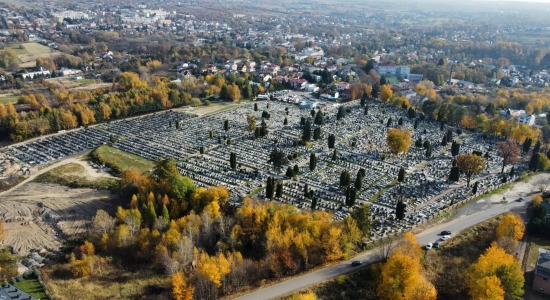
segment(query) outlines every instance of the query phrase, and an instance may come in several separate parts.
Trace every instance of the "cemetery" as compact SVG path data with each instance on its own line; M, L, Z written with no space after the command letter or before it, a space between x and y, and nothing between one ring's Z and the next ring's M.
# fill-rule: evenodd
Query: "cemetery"
M106 123L5 148L4 153L25 166L39 166L108 143L115 148L152 161L160 157L174 159L181 174L190 177L198 187L225 186L230 192L230 201L238 206L242 198L248 195L267 201L273 200L294 205L303 210L324 210L333 213L335 219L345 219L352 207L364 204L370 206L373 220L373 240L390 233L406 230L435 216L442 210L472 196L472 186L466 188L466 177L461 173L457 183L450 180L450 171L453 166L453 157L460 153L480 153L485 159L485 169L470 180L477 185L477 194L496 187L504 181L501 174L502 160L496 148L499 139L422 118L410 118L406 109L368 99L363 107L357 100L342 104L323 104L312 110L302 109L297 105L275 101L242 104L232 109L199 117L191 114L173 111L166 111L134 118ZM411 133L410 149L403 153L393 154L387 143L387 131L392 128L400 128ZM283 186L275 192L265 189L270 177ZM396 216L396 207L400 201L405 204L405 214L400 221ZM459 143L458 153L451 153L452 144ZM401 183L397 180L402 169L405 175ZM516 176L523 168L515 165Z

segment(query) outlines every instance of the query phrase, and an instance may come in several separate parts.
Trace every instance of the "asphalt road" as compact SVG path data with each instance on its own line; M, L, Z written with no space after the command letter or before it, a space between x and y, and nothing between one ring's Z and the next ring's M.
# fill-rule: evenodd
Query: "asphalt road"
M265 300L279 297L304 288L322 281L347 273L356 269L351 266L351 262L358 260L366 264L377 261L376 250L371 250L344 262L324 268L314 272L287 280L269 287L262 288L246 295L234 299L237 300ZM514 199L506 204L493 204L485 210L476 211L468 214L463 214L456 219L451 220L450 222L435 226L416 235L420 245L424 245L428 243L437 241L439 237L439 233L444 230L450 230L453 235L471 226L484 221L504 212L512 211L519 213L524 212L530 197L525 197L525 201L521 202L516 201L518 195L507 195L507 199Z

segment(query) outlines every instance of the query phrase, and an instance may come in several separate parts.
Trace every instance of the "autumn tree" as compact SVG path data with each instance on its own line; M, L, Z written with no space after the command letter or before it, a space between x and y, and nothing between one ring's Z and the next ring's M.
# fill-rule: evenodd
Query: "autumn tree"
M109 233L114 229L115 225L115 219L110 216L106 211L100 209L96 213L96 214L92 219L92 232L99 234Z
M191 287L193 286L187 284L184 274L181 271L176 273L172 276L172 294L175 300L191 300L193 299L194 287Z
M383 102L387 102L392 98L393 94L393 92L391 88L391 85L387 84L383 84L385 85L381 85L380 90L380 97Z
M481 157L477 155L473 154L459 154L455 159L457 165L462 172L466 175L467 183L467 187L469 187L470 181L473 176L482 172L485 168L485 160Z
M520 216L516 214L509 213L502 219L497 228L496 231L497 238L508 237L516 241L522 240L524 234L525 228L524 222Z
M506 165L512 164L518 161L519 160L520 150L519 146L517 144L514 140L508 139L507 141L498 143L497 146L499 153L503 159L502 164L502 166L501 175L504 171L504 169Z
M394 153L407 152L409 149L411 141L411 133L397 128L392 128L387 131L387 143L389 147Z
M437 294L435 288L423 275L423 269L420 261L422 252L415 237L412 233L408 232L404 234L404 239L400 246L395 249L382 268L382 276L381 281L377 289L377 294L381 299L385 300L432 299L436 300Z
M484 252L477 261L471 265L466 274L466 281L470 290L469 293L472 299L504 299L504 294L509 299L522 299L523 292L524 278L523 272L521 268L521 263L512 255L505 252L502 248L493 245Z

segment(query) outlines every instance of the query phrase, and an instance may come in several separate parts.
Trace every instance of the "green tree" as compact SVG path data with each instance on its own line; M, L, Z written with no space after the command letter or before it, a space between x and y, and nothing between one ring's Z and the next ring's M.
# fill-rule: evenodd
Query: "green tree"
M331 150L332 149L335 147L335 141L336 139L334 134L330 134L328 138L328 146Z
M351 216L356 222L358 227L361 231L363 236L370 236L370 232L372 223L371 218L371 214L370 207L362 203L358 206L354 206L352 212L351 211Z
M404 216L405 216L406 204L401 200L400 199L397 203L396 208L396 218L399 220L403 220Z
M304 126L302 135L302 139L304 142L308 142L311 141L312 132L311 121L308 117Z
M316 164L317 160L315 155L316 154L312 153L310 155L310 166L309 164L310 171L311 171L315 170L316 166Z
M357 173L356 178L354 185L357 191L360 191L362 187L363 179L363 171L362 173L360 169Z

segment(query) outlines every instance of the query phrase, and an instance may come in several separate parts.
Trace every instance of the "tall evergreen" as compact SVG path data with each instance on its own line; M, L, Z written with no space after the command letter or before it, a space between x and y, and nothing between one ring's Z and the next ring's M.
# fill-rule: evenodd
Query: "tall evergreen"
M476 181L472 189L472 192L474 195L477 194L478 188L478 182Z
M402 183L403 181L404 183L405 174L405 170L402 166L399 170L398 177L398 182Z
M230 127L229 126L229 122L230 121L226 120L224 122L224 130L227 131L228 131Z
M368 106L365 106L364 111L364 115L368 115Z
M336 161L337 159L337 153L336 148L333 152L332 159L331 157L332 161Z
M405 215L406 204L401 200L400 199L397 203L396 208L396 218L399 220L403 220L403 219Z
M315 116L314 120L314 124L318 125L322 125L324 122L324 118L323 113L319 110L318 110Z
M309 164L310 171L311 171L315 170L316 166L316 155L313 153L311 153L310 156L310 166Z
M311 209L314 210L316 210L318 201L317 198L318 197L313 197L311 205Z
M386 126L387 124L387 128L388 127L392 126L392 120L391 116L388 120Z
M254 111L258 111L258 106L256 102L254 105Z
M447 146L447 136L445 136L447 135L443 136L441 143L441 144L443 147Z
M354 185L357 191L360 191L362 187L363 179L363 174L360 169L357 173L356 178Z
M230 164L231 168L235 170L237 166L237 157L236 153L232 152L230 154Z
M416 118L414 124L414 129L417 129L419 125L419 120L420 119Z
M452 142L453 140L453 133L451 129L449 129L446 134L447 140L447 142Z
M298 165L294 165L293 170L293 172L294 176L300 175L298 174L300 173Z
M283 185L281 181L279 181L277 182L276 191L276 196L277 198L281 198L283 193Z
M287 126L288 125L288 121L286 116L283 123L284 126Z
M308 118L305 123L303 128L302 139L304 142L308 142L311 141L312 133L311 120Z
M309 198L310 196L310 192L308 184L306 183L304 187L304 197Z
M319 140L321 137L321 129L320 127L316 127L314 130L314 140Z
M533 153L537 153L540 152L541 144L540 139L535 145L533 149Z
M529 152L532 142L532 139L531 138L527 138L524 142L522 148L523 152L525 153Z
M416 111L411 107L410 106L407 112L409 118L412 119L417 117Z
M335 136L334 134L330 134L328 138L328 146L331 150L332 149L335 147Z
M529 170L533 172L535 172L538 170L540 161L540 153L534 153L531 158L531 159L529 163Z
M290 178L294 177L294 175L292 167L288 166L287 170L285 176L286 174L286 177Z
M451 167L450 175L449 176L449 180L454 182L458 182L459 181L460 173L459 168L456 166L452 166L454 167Z

